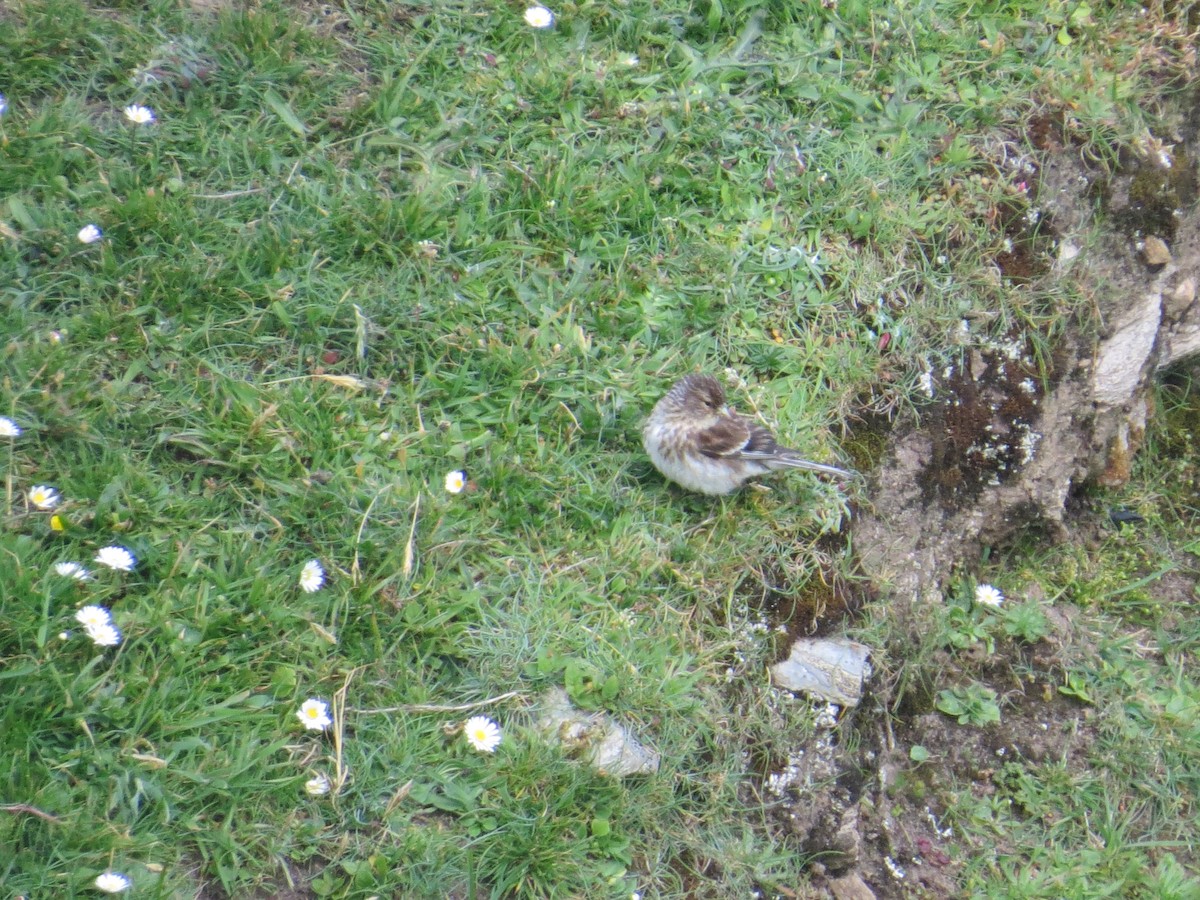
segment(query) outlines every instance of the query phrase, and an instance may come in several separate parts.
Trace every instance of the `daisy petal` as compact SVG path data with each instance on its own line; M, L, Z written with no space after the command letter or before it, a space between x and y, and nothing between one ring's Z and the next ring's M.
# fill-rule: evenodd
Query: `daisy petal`
M97 553L94 561L99 564L112 569L122 571L131 571L136 564L136 559L130 551L120 546L114 545L101 548Z
M328 793L332 787L328 777L325 774L321 773L305 782L305 789L308 794L314 796L320 796Z
M456 470L448 473L445 477L444 487L446 491L453 494L457 494L462 492L466 486L466 473L461 470Z
M115 646L121 642L122 636L120 631L115 625L109 624L106 624L93 627L90 626L86 629L89 636L97 646L108 647Z
M45 485L36 485L29 490L27 497L31 505L41 510L49 510L57 506L61 499L57 491L52 487Z
M464 726L464 734L469 744L477 751L492 754L501 741L502 734L498 724L487 716L474 716L467 720Z
M524 17L527 24L533 28L544 29L553 27L555 19L553 13L546 7L539 5L534 5L525 10Z
M313 593L321 589L325 581L325 572L318 560L312 559L304 564L299 577L299 584L302 590L307 593Z
M132 104L123 108L123 112L127 119L135 124L150 124L154 122L156 117L152 109L142 105L136 104Z
M309 698L304 702L296 713L297 717L307 730L324 731L333 723L329 715L329 708L326 702L316 698Z
M63 561L55 564L54 568L56 573L64 577L72 578L78 581L88 581L91 577L90 571L80 564L72 561Z
M975 593L975 602L981 605L992 607L999 607L1002 603L1004 599L1002 592L990 584L982 584L977 586Z
M126 876L120 873L108 871L103 873L96 878L94 882L95 888L101 892L113 894L123 892L129 890L132 885L132 881Z
M77 239L84 244L92 244L102 239L103 233L101 229L95 224L89 224L81 228L77 234Z
M94 629L111 625L112 621L111 613L105 607L94 605L90 605L80 608L75 615L75 619L90 632Z

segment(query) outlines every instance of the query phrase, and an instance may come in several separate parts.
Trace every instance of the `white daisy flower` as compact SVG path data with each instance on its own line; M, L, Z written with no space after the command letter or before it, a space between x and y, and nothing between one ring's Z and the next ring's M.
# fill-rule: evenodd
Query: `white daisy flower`
M75 613L75 619L79 622L90 632L95 628L111 625L112 621L111 613L106 608L95 605L89 605L81 608Z
M122 571L131 571L136 564L136 559L130 551L120 546L114 545L104 547L99 550L94 561L99 564L112 569Z
M529 26L540 29L551 28L554 24L555 18L552 12L546 7L539 5L535 5L526 9L524 15L524 19Z
M320 796L328 793L332 787L329 778L322 772L305 782L305 789L308 794L314 796Z
M333 723L329 715L329 708L327 703L317 698L308 698L301 706L296 715L307 730L324 731Z
M92 244L102 239L103 233L101 229L95 224L89 224L81 228L77 234L77 239L84 244Z
M466 485L466 471L456 470L448 473L445 477L444 487L447 492L454 494L462 493Z
M78 581L88 581L91 577L91 572L79 563L71 561L63 561L55 564L54 568L56 573L64 577L72 578Z
M302 590L307 593L313 593L321 589L325 581L325 572L318 560L312 559L304 564L299 577L299 584Z
M132 885L131 879L121 873L111 872L104 872L95 879L94 885L96 889L102 892L111 894L120 893L129 890Z
M45 485L38 485L31 488L27 495L28 501L36 508L42 510L50 510L57 506L61 499L57 491L52 487Z
M22 429L10 418L0 416L0 437L13 438L20 436Z
M501 742L502 734L498 724L487 716L474 716L467 720L464 726L464 735L473 748L479 752L492 753Z
M7 111L8 106L8 102L6 97L0 92L0 117Z
M115 646L121 642L122 636L120 631L114 624L105 624L92 627L90 626L86 629L89 636L97 646L109 647Z
M132 104L123 108L123 113L127 119L135 124L143 125L153 123L156 117L152 109L142 105L136 104Z
M975 602L978 604L995 608L1000 606L1004 599L1002 592L990 584L980 584L975 591Z

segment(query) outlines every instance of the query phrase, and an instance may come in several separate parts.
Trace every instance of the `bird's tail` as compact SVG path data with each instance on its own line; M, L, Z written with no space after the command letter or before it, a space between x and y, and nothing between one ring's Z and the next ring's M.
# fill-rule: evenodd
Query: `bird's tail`
M777 463L783 466L811 471L837 478L855 478L857 474L851 471L807 460L791 452L785 451L776 454L775 459Z

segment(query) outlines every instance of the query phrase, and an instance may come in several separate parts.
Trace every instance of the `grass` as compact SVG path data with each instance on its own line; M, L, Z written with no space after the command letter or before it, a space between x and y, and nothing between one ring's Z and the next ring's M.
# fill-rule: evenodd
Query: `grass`
M667 488L639 450L641 417L674 379L696 368L730 373L739 401L812 457L836 460L849 415L911 408L918 374L956 352L948 339L964 315L988 309L996 335L1019 323L1052 333L1077 304L1068 287L1034 289L990 276L1010 224L1036 201L994 149L1045 117L1096 159L1113 159L1154 121L1143 99L1171 75L1187 41L1168 15L1069 4L843 3L827 8L762 2L569 4L544 33L525 27L519 6L495 4L252 4L207 11L184 4L24 0L0 12L0 85L10 104L0 123L0 257L5 330L0 407L25 433L0 448L4 476L0 651L0 875L7 896L76 896L107 868L129 873L139 896L279 896L291 882L318 896L771 896L804 881L807 858L768 819L746 759L813 729L809 709L771 692L761 672L774 647L752 627L762 598L810 592L848 509L838 489L801 476L715 503ZM1074 858L1088 839L1061 809L1037 868L1056 892L1074 897L1142 868L1164 885L1186 883L1171 831L1195 764L1185 741L1195 689L1181 673L1114 643L1117 667L1080 666L1116 744L1136 736L1139 754L1068 798L1100 809L1121 853ZM658 774L620 780L595 773L533 730L537 693L566 683L579 706L605 710L663 755ZM115 542L137 554L137 569L77 585L52 570ZM71 616L84 602L110 606L125 640L109 651L90 646ZM473 711L494 716L505 731L495 756L473 754L453 727ZM325 736L302 732L293 713L310 695L331 701L339 721ZM1004 774L1025 810L1054 804L1041 772ZM1161 773L1135 817L1118 815L1117 799L1145 765ZM59 489L61 531L22 499L34 483ZM296 577L312 557L330 572L326 589L303 594ZM119 111L133 101L154 107L157 123L136 128ZM1014 864L970 870L980 890L993 890ZM308 798L302 785L318 771L339 784L331 796ZM463 468L471 485L459 496L443 491L445 473ZM74 236L88 222L103 228L104 241L84 246ZM864 469L878 461L856 437L846 442Z

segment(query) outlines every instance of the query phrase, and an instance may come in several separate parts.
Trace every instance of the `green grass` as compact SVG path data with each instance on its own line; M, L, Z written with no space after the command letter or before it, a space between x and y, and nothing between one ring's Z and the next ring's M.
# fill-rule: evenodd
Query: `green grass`
M1166 19L1067 4L582 2L559 8L556 29L532 33L513 4L257 4L205 14L185 4L26 0L0 11L0 264L4 335L0 407L25 433L0 449L5 490L0 548L0 802L37 809L0 811L0 881L7 895L74 897L109 867L132 875L139 896L274 895L292 880L321 896L747 896L800 884L808 861L755 803L747 755L812 727L809 716L764 683L772 643L745 630L763 596L809 589L848 510L838 489L801 475L715 503L665 486L639 449L641 418L674 378L700 368L741 378L737 400L814 458L837 459L847 415L909 408L918 374L956 352L947 339L966 312L990 309L996 334L1019 322L1052 333L1075 302L1069 287L1031 289L989 277L1007 219L1035 202L989 149L1043 115L1096 158L1110 159L1148 125L1142 97L1172 73L1184 40ZM663 755L657 775L620 780L593 773L532 731L536 694L569 682L580 705L603 708ZM505 728L495 756L472 754L453 730L469 711L421 712L515 693L482 708ZM131 548L139 566L77 586L52 571L114 542ZM84 602L110 606L125 638L117 649L92 648L71 617ZM339 738L302 733L293 712L310 695L338 701ZM22 499L34 483L60 490L62 531ZM311 557L331 573L326 589L305 595L295 579ZM333 796L308 798L305 780L340 768L345 779ZM119 111L133 101L153 106L159 121L136 128ZM1063 862L1090 877L1140 857ZM443 491L444 474L463 467L473 484L459 496ZM104 241L84 247L74 236L88 222L104 229ZM1156 879L1184 878L1160 857Z

